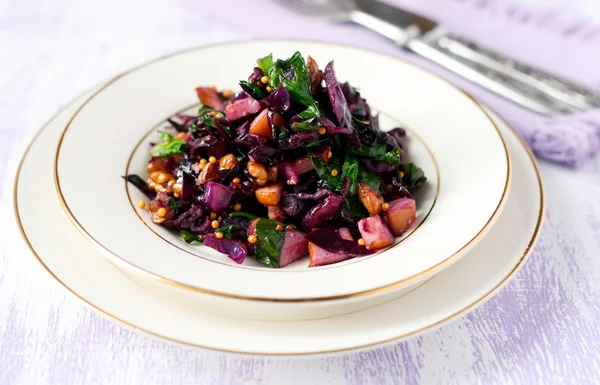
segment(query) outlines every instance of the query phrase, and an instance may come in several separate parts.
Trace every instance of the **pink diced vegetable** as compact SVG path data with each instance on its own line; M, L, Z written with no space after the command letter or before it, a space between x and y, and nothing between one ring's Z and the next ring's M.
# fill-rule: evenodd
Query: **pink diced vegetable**
M234 121L254 114L260 111L262 107L260 103L256 100L250 97L246 97L232 101L225 107L225 111L226 115L228 121Z
M217 92L214 88L208 87L199 87L195 89L202 104L219 111L222 111L224 107L224 103L219 96Z
M278 206L267 206L268 212L268 218L274 220L281 222L284 222L287 217L286 213Z
M293 160L292 166L294 169L297 175L300 176L304 174L313 170L314 168L312 161L308 158L299 158L294 161Z
M335 263L343 261L354 257L355 256L350 254L344 253L337 253L328 251L322 248L311 242L309 242L308 247L310 258L310 262L309 267L321 266ZM341 228L337 231L341 238L348 240L354 240L348 228Z
M385 213L389 226L396 237L400 236L416 221L416 204L414 199L406 198L401 198L389 203L389 210Z
M293 262L306 256L307 252L308 242L304 233L300 231L296 230L286 231L283 245L280 256L279 267L285 266Z
M377 250L388 246L394 243L394 238L388 227L383 220L381 216L375 215L370 217L362 219L358 222L358 225L361 235L365 242L365 247L369 250Z

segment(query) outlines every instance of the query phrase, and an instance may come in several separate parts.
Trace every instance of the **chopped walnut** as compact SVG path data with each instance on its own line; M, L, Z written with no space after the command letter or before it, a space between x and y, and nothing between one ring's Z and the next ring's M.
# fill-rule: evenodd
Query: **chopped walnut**
M236 165L238 161L235 155L231 154L230 154L223 156L219 161L219 168L222 169L230 170Z
M358 196L361 202L367 210L371 215L378 215L381 211L381 206L383 202L383 198L375 191L370 188L367 184L363 183L359 183L357 189Z
M268 174L265 168L265 166L259 163L255 162L248 162L247 168L250 175L257 179L256 180L257 185L262 186L266 184L268 180Z
M203 184L209 181L217 180L219 176L218 171L219 167L217 163L207 163L202 169L201 173L199 175L197 180L198 184Z

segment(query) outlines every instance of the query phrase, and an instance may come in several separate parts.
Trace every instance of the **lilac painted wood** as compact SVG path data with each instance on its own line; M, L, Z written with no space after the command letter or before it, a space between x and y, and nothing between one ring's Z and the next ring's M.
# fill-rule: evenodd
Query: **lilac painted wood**
M0 384L245 384L289 384L293 385L478 383L485 384L598 384L600 375L600 161L596 160L577 173L545 162L541 166L547 188L548 216L539 244L526 266L506 288L482 307L448 325L396 345L357 354L289 361L264 358L240 358L181 346L151 338L108 321L86 307L49 277L19 241L16 227L5 214L10 211L14 170L23 145L57 108L92 85L120 71L161 54L205 43L248 37L249 31L241 24L230 25L206 14L202 3L192 9L189 2L159 0L150 4L146 1L89 3L70 0L38 2L33 9L27 2L0 1L0 44L2 55L0 69L0 181L1 188L0 230ZM573 13L600 15L596 0L553 1L554 6L570 6ZM338 27L353 36L360 44L392 49L372 36L358 32L350 27ZM500 1L480 1L498 9ZM251 17L261 18L258 8Z

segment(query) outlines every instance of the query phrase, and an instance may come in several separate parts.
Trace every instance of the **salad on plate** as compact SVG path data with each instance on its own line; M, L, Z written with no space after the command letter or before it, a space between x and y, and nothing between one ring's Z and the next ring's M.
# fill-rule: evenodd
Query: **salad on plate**
M179 231L185 243L201 242L241 264L248 256L269 267L282 267L310 255L310 267L327 265L370 254L393 244L416 220L416 203L412 195L426 180L423 171L413 163L403 161L403 141L406 131L399 127L387 132L381 130L378 119L358 90L347 83L338 83L331 61L322 71L309 55L306 61L298 51L286 60L276 60L270 55L260 58L247 80L240 81L241 91L219 91L214 87L195 88L202 105L195 116L179 114L168 120L170 127L160 132L161 141L152 145L146 178L132 173L124 177L151 200L137 203L141 209L147 208L153 222Z

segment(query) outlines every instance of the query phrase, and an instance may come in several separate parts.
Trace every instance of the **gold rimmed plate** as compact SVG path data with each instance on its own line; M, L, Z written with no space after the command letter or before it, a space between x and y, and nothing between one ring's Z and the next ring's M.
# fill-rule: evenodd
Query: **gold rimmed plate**
M217 302L225 300L287 303L286 309L265 303L263 308L254 304L236 315L241 317L262 318L284 313L286 318L327 316L360 309L390 299L454 263L481 240L501 211L510 184L510 161L503 137L488 116L470 97L432 74L394 58L359 49L321 43L271 40L247 42L201 48L165 58L118 77L99 90L79 109L62 134L55 160L55 181L60 200L72 223L107 256L131 273L156 280L177 289L194 291L201 300L211 302L217 312L232 308L231 303ZM223 256L204 246L189 247L174 233L140 219L129 203L143 197L136 190L127 194L120 177L126 168L143 175L149 156L145 145L135 147L155 123L195 101L194 86L214 83L224 88L234 88L236 79L245 77L255 58L265 47L279 57L288 57L295 49L310 54L322 63L334 58L339 79L351 81L371 103L390 118L382 120L382 126L391 129L399 119L415 131L407 151L412 159L423 167L430 179L418 204L418 228L398 244L372 257L343 263L333 268L308 269L306 260L286 269L270 270L248 262L241 266L231 263ZM366 58L378 71L366 74L354 59L358 54ZM314 305L310 312L308 303L329 301L327 305ZM208 59L225 56L229 59L222 62ZM146 142L156 141L151 133Z
M241 320L208 314L188 306L182 306L179 296L171 296L169 302L151 294L125 276L76 231L63 214L61 206L52 191L51 161L54 155L54 146L64 125L84 99L80 99L53 118L31 144L20 165L14 190L15 216L26 242L43 268L62 285L91 307L113 320L155 336L188 345L237 353L279 355L323 354L361 348L401 339L440 325L485 301L505 285L523 265L533 246L540 230L544 207L541 179L533 156L505 124L497 120L510 147L514 165L513 182L505 209L486 238L461 260L407 295L383 305L351 314L320 320L279 323ZM48 233L49 226L55 230Z

